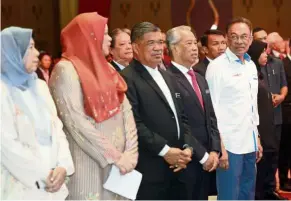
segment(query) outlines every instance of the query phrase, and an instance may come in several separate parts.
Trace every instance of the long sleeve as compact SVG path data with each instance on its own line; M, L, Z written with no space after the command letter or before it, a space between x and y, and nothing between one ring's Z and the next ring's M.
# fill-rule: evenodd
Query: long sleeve
M62 123L58 118L56 121L57 126L57 130L58 152L58 160L57 166L65 168L68 176L73 174L75 170L74 168L74 164L72 158L69 148L69 145L66 136L63 131L62 128L63 127Z
M217 117L218 119L220 115L219 104L220 94L221 88L220 84L221 80L219 79L220 73L215 70L215 66L214 66L210 63L207 69L206 74L206 78L210 93L212 103L212 107L213 107L217 126L218 126L218 130L220 130L219 127L219 121L217 121ZM215 120L213 118L212 116L212 120ZM214 121L212 122L215 123Z
M126 142L126 151L129 151L136 150L136 160L138 157L138 139L136 126L131 108L131 106L127 98L126 96L123 102L123 105L122 109L124 126L125 130Z
M66 136L63 131L63 125L57 115L57 111L49 90L49 89L46 83L40 80L39 82L40 88L41 86L40 92L42 93L43 97L46 97L47 104L49 104L49 107L53 116L54 128L52 135L56 136L57 144L57 166L65 168L67 172L67 175L70 175L74 173L74 166L70 150L69 149L69 145Z
M210 124L210 131L211 151L221 152L221 145L220 134L218 128L216 115L213 107L210 91L209 94L209 98L208 102L209 106L208 108L209 112ZM210 90L209 89L209 87L206 80L205 79L205 83L206 89Z
M118 160L121 156L121 154L105 135L97 128L98 126L94 120L90 117L86 115L84 110L82 90L78 76L73 66L70 62L62 61L58 63L53 72L50 81L49 86L57 107L59 116L68 132L74 139L79 146L91 157L99 163L101 167L105 167L109 164L111 164Z
M286 76L284 66L284 64L281 60L280 62L280 77L281 83L280 84L280 88L285 87L289 86L288 85Z
M201 145L201 144L191 133L190 127L188 122L188 118L183 108L184 108L180 103L179 105L181 113L181 117L182 125L184 129L183 138L184 136L184 144L189 146L193 148L193 157L194 157L199 161L200 161L205 157L207 157L207 151L204 146Z
M183 132L181 136L183 136L184 144L184 148L186 144L188 146L189 146L193 148L193 157L195 157L199 162L203 164L207 159L208 157L208 155L207 151L203 145L192 135L188 118L187 113L185 110L185 108L184 104L182 100L185 97L182 97L182 99L176 99L177 103L177 108L179 112L179 114L181 118L180 127L183 129L181 129ZM184 94L182 93L181 92L182 88L180 87L179 86L177 82L172 82L172 86L175 90L176 91L181 93L179 94ZM176 77L173 77L172 80L176 79Z
M38 157L36 149L28 144L22 143L19 139L19 132L26 132L25 136L29 139L29 135L33 135L30 131L29 126L25 125L24 119L20 117L24 115L19 115L11 100L6 87L4 86L5 84L1 83L1 163L9 172L15 179L19 181L27 187L36 189L36 181L42 180L46 178L49 173L43 170L40 157Z
M167 144L167 140L165 139L157 133L151 131L144 123L139 113L139 101L137 95L137 94L133 80L127 77L123 74L121 74L127 83L128 87L127 96L132 106L132 108L136 125L138 132L138 137L139 147L149 151L154 155L158 155L165 146Z
M210 114L209 112L210 118L211 134L210 133L211 139L211 145L212 151L222 152L221 151L221 145L220 134L218 129L217 120L214 109L213 107L211 97L210 99Z

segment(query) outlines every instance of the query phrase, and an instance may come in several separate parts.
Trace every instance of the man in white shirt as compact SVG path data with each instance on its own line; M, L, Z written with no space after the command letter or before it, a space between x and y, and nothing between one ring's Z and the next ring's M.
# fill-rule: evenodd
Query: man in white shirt
M147 22L142 22L135 25L132 29L131 39L133 47L134 59L121 73L127 83L128 87L127 96L132 106L138 133L139 149L139 157L136 169L144 175L137 195L137 199L144 200L155 200L186 199L185 194L185 183L178 181L179 173L176 173L184 168L191 159L192 154L198 161L207 159L207 150L191 135L181 103L181 95L177 89L176 84L168 72L158 69L158 65L162 61L163 45L162 35L160 29L151 23Z
M167 70L173 74L180 90L181 95L185 111L188 117L188 122L191 128L191 133L206 149L209 153L205 159L200 161L194 160L188 165L187 170L182 174L180 179L185 181L186 185L185 194L187 194L189 200L207 200L208 198L210 183L210 172L216 169L219 161L219 155L221 151L221 145L219 133L217 126L217 121L214 112L206 79L193 71L192 66L198 56L197 40L189 26L179 26L171 29L167 32L167 43L170 55L172 59L172 63Z
M257 125L259 124L259 118L257 108L257 103L258 81L256 66L251 59L246 53L252 41L251 32L252 28L251 22L244 18L240 17L232 20L227 26L227 39L229 47L225 53L210 63L206 73L206 79L208 83L220 133L223 142L228 153L229 166L228 170L217 169L217 187L219 200L251 200L255 198L256 161L259 161L262 156L262 148L258 139Z

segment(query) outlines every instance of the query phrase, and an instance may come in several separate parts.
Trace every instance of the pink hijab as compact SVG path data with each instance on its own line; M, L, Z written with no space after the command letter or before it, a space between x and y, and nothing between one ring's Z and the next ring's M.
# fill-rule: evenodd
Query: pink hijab
M82 87L84 102L84 108L87 115L95 119L96 122L101 122L106 120L117 114L120 110L120 106L123 101L127 87L126 83L116 71L110 67L106 60L102 50L102 46L105 27L107 23L107 19L99 15L95 12L90 13L84 13L77 16L61 31L61 41L63 48L63 52L62 57L72 62L78 74Z

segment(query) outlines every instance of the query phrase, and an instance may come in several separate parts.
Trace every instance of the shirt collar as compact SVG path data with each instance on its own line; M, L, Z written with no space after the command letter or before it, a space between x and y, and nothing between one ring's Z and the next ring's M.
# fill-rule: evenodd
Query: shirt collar
M273 55L278 58L280 55L280 53L278 51L274 50L272 50Z
M273 50L272 51L273 55L278 58L280 58L280 55L283 55L284 59L286 56L286 54L278 52L279 51Z
M122 71L125 67L114 60L113 61Z
M230 61L233 61L238 63L243 64L241 60L236 56L238 55L235 55L228 47L225 52L226 55ZM246 52L244 55L244 59L249 62L251 59L251 58Z
M179 69L183 74L187 74L189 70L189 69L184 66L177 63L173 61L170 62Z
M213 60L206 56L207 60L210 62L214 61Z
M38 68L40 69L42 73L49 75L49 72L44 70L40 67Z
M290 61L291 59L291 55L289 54L287 54L287 56L289 59Z
M143 64L142 64L151 75L153 74L157 74L159 71L158 72L158 67L153 68L145 65Z

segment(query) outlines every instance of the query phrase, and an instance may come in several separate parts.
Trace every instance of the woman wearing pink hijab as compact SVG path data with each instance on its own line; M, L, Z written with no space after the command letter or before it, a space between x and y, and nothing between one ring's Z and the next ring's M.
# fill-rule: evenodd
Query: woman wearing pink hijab
M122 174L126 174L134 169L137 163L138 152L137 141L137 132L130 104L127 99L125 93L127 89L127 85L117 72L107 63L105 56L109 54L109 48L111 43L111 39L108 34L107 19L95 13L84 13L77 16L62 30L61 39L63 50L62 59L55 67L52 74L49 85L58 110L60 118L63 122L65 131L67 135L76 171L69 181L68 186L70 193L68 199L77 200L93 199L102 200L124 199L115 194L104 189L103 186L108 176L112 165L117 166Z

